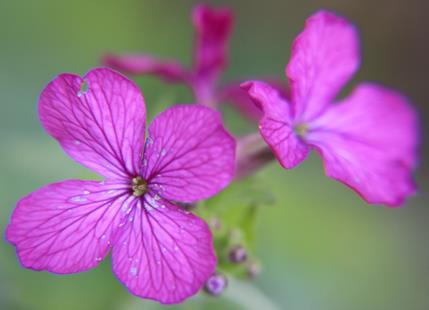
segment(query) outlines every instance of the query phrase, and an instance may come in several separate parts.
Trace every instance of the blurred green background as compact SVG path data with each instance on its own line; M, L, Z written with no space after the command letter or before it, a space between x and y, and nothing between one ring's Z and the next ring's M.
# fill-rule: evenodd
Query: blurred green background
M296 170L284 171L274 162L259 172L260 186L271 191L275 199L274 205L264 207L257 221L257 253L263 265L263 272L250 289L233 287L222 298L197 297L178 307L182 309L233 309L258 308L256 289L280 309L302 310L311 309L396 309L419 310L429 309L429 198L428 147L427 143L429 46L427 34L429 28L428 1L424 0L315 0L311 1L287 0L231 0L206 3L230 5L235 11L236 22L231 44L231 64L224 77L225 81L269 75L283 77L283 69L288 60L292 40L302 28L305 18L319 8L329 8L346 16L360 27L363 58L362 68L352 84L362 80L375 80L403 91L410 97L420 111L422 123L422 150L420 167L416 176L421 191L401 209L368 206L350 189L325 177L320 159L314 155ZM86 171L67 157L54 140L45 134L38 121L37 104L38 95L46 83L59 73L66 71L82 74L99 64L100 55L105 52L146 52L191 63L193 30L188 17L194 1L153 0L141 1L133 0L111 1L0 0L0 91L1 97L0 130L1 145L0 150L0 228L3 232L16 202L20 197L50 182L81 176ZM152 301L143 301L128 294L110 272L110 261L106 260L99 268L82 274L60 276L22 269L16 259L14 248L3 240L0 244L0 309L156 309L162 307ZM135 78L143 90L149 110L155 112L157 103L188 102L192 97L184 87L168 87L154 78ZM238 116L227 113L228 124L237 132L247 131L256 127L238 121Z

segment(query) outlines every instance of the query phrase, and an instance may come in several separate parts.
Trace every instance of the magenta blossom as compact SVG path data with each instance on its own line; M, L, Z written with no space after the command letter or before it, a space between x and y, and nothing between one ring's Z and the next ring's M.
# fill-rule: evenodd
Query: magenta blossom
M352 95L336 104L332 104L340 90L355 73L359 65L359 44L355 28L346 20L326 11L321 11L308 18L304 31L297 38L293 45L291 59L286 69L286 74L289 80L291 94L290 98L285 97L268 84L256 81L248 82L242 85L265 114L260 122L260 133L272 150L283 167L287 169L293 168L304 160L313 147L322 157L327 175L346 184L357 192L369 203L397 206L401 205L406 197L415 192L415 186L412 177L412 171L416 164L417 134L417 123L416 116L407 99L397 92L372 83L365 83L357 86Z
M213 273L216 265L211 233L204 221L175 205L175 201L188 203L207 198L217 193L231 181L234 170L235 142L224 129L218 112L200 105L176 106L166 110L153 120L148 130L148 137L144 143L145 117L145 104L139 89L128 79L108 69L94 69L83 78L72 74L62 74L48 84L40 96L39 107L40 119L49 134L57 139L67 154L80 163L105 177L104 181L69 180L48 185L30 194L19 201L7 229L7 239L16 246L20 262L27 268L65 274L85 271L97 266L112 248L113 273L136 296L158 300L162 303L177 303L196 293ZM86 82L87 90L82 89Z
M163 60L147 55L127 55L123 56L107 55L103 58L103 63L124 73L136 75L151 74L159 77L170 83L183 83L190 87L193 92L196 103L214 107L219 103L227 101L232 103L239 110L252 119L259 119L260 113L254 106L245 92L239 87L239 83L232 82L222 87L218 87L219 79L228 63L228 42L232 31L233 15L229 9L224 8L214 9L205 5L199 5L194 8L192 15L192 21L195 28L194 62L192 69L187 69L175 60Z

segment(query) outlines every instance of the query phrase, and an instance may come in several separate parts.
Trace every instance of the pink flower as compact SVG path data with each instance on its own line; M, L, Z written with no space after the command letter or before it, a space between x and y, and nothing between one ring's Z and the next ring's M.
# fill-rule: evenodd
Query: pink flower
M193 24L196 30L196 39L194 51L194 62L193 67L189 70L186 69L176 61L168 60L162 60L146 55L131 55L121 56L109 55L105 56L103 62L109 66L125 73L136 74L153 74L158 76L169 82L179 82L187 84L193 90L197 103L209 106L213 106L217 99L217 93L216 86L220 76L227 64L228 60L228 43L231 32L233 17L229 9L222 8L217 10L204 5L199 5L193 10L192 19Z
M205 5L199 5L194 8L192 15L192 21L195 28L194 63L192 68L187 69L175 60L163 60L147 55L126 55L122 56L112 55L106 55L103 59L104 64L126 74L139 75L149 74L157 76L170 83L183 83L191 88L197 103L212 107L216 107L218 103L229 102L251 120L259 120L261 114L259 110L255 108L252 102L245 92L240 87L238 82L231 82L224 86L218 87L219 78L228 64L228 45L233 23L233 13L227 8L215 9Z
M81 272L97 266L112 248L113 273L136 296L158 300L162 303L177 303L196 293L215 270L216 260L209 228L201 219L178 207L173 201L192 202L210 197L225 187L232 179L234 170L235 142L223 128L219 113L200 105L176 106L166 110L153 120L148 130L148 137L144 144L145 118L145 104L139 89L128 79L108 69L94 69L83 78L72 74L62 74L48 84L40 96L39 107L40 119L49 134L57 139L67 154L80 163L105 177L105 181L68 180L48 185L19 200L7 230L7 239L16 246L19 259L24 267L61 274ZM86 84L88 89L80 90Z
M359 65L359 44L355 28L346 20L326 11L321 11L308 18L303 32L298 36L293 45L291 59L286 69L291 91L290 98L285 97L268 84L256 81L248 82L242 85L265 114L260 122L260 133L272 150L282 166L287 169L293 168L304 160L313 148L322 156L327 176L342 182L353 189L369 203L397 206L401 205L406 197L415 192L415 186L412 177L412 171L416 164L418 136L416 116L407 99L397 92L372 83L365 83L357 86L352 95L336 104L332 104L341 89L355 73Z

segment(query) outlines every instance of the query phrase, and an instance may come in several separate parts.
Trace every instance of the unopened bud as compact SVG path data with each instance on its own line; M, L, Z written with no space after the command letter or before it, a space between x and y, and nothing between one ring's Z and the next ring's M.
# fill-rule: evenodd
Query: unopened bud
M212 229L216 230L220 230L221 228L221 223L219 219L220 218L214 217L213 217L209 219L209 225Z
M229 251L229 259L232 263L239 264L245 262L247 259L247 253L246 249L242 246L240 245L239 245L232 247Z
M255 262L251 262L247 267L247 276L252 279L256 278L257 277L261 274L261 266L260 264Z
M226 277L222 274L218 273L215 273L208 279L204 287L205 292L213 296L218 296L224 291L227 286L228 282Z

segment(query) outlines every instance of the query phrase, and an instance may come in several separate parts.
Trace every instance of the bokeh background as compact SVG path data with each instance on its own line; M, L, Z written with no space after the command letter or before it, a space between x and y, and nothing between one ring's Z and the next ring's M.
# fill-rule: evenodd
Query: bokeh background
M319 8L328 8L346 16L357 24L361 33L363 59L362 68L351 85L362 80L375 80L400 90L408 95L420 112L422 127L421 165L415 175L421 191L401 209L368 206L352 191L324 176L321 160L314 155L301 166L291 171L283 171L275 161L259 172L260 186L270 190L276 203L265 207L259 215L256 230L257 239L256 253L264 267L261 276L248 287L231 289L224 297L212 298L201 295L180 306L179 309L250 309L269 301L280 309L300 310L313 309L396 309L419 310L429 309L429 185L427 136L429 103L428 80L429 61L428 18L429 5L427 0L263 0L205 1L217 5L229 5L235 10L236 22L231 44L231 60L224 81L263 76L283 76L283 69L289 58L291 41L302 28L305 18ZM39 123L36 109L39 92L56 74L67 71L82 74L99 64L100 56L106 52L135 52L142 51L191 63L193 31L189 18L194 1L149 0L143 1L132 0L110 1L0 0L0 203L0 229L3 233L16 201L22 196L47 183L83 175L86 171L67 157L54 140L45 134ZM82 274L62 276L22 269L16 259L15 250L3 238L0 243L0 309L157 309L163 307L151 301L143 301L127 293L110 272L110 261L106 260L99 268ZM134 79L143 90L150 111L155 111L157 103L189 102L192 97L185 87L168 87L156 79L147 77ZM255 130L255 126L241 121L229 111L227 115L228 125L237 133ZM265 301L257 300L262 295Z

